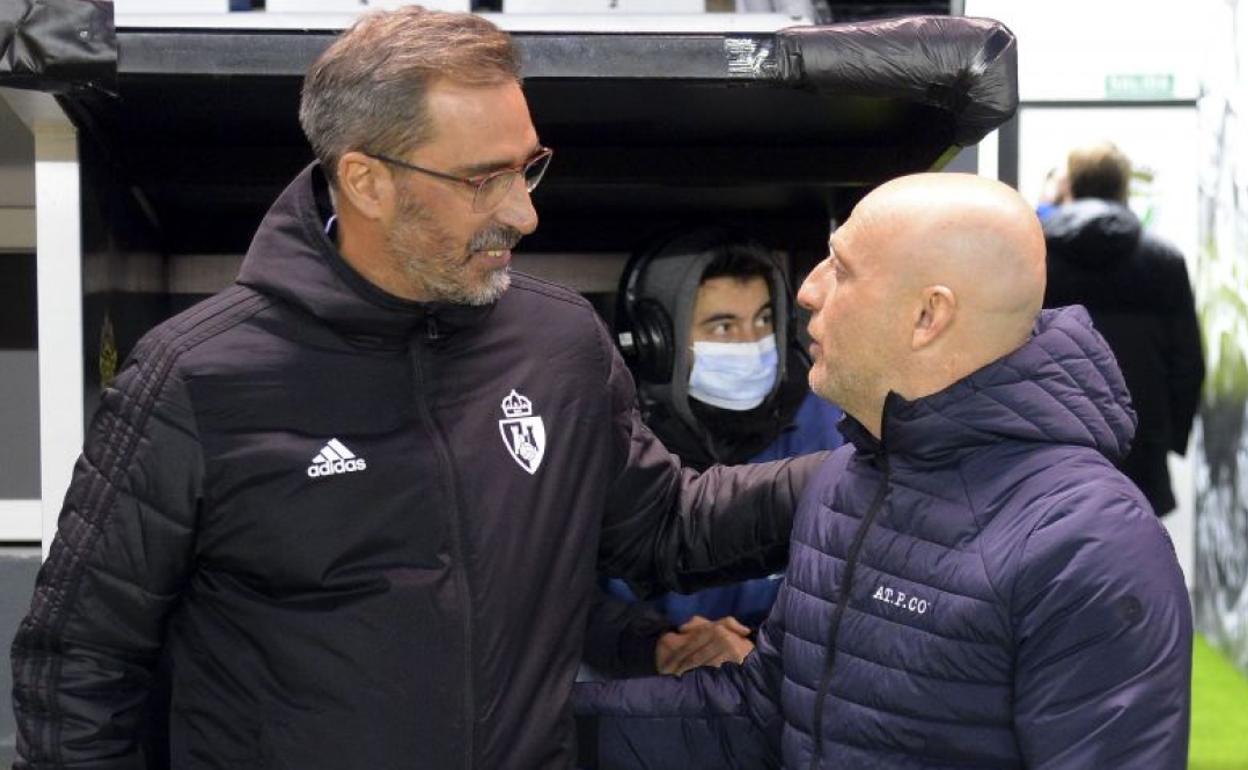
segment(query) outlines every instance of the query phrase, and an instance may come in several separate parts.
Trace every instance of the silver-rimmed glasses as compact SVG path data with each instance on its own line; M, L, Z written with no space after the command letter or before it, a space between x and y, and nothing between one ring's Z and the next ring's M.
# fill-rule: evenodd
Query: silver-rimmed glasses
M481 176L461 177L426 168L384 155L365 152L369 157L400 168L425 174L435 178L466 185L474 190L473 210L479 213L491 212L502 202L508 192L519 178L523 178L526 189L530 193L539 185L554 152L550 148L540 147L532 156L519 166L499 169Z

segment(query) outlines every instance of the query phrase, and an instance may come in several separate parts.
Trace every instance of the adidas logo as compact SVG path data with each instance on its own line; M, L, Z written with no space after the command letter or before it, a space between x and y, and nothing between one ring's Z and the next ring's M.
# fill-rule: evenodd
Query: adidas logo
M367 467L364 459L357 456L335 438L330 440L313 459L306 472L308 476L313 478L351 472L362 471Z

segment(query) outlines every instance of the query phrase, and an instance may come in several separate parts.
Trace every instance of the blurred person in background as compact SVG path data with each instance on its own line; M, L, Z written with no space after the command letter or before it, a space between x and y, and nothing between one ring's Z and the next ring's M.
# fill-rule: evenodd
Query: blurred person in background
M1053 211L1043 222L1048 254L1048 278L1045 307L1083 304L1112 350L1123 373L1140 424L1130 450L1121 463L1121 470L1141 488L1159 517L1173 510L1176 504L1167 463L1168 452L1185 453L1205 373L1200 331L1191 287L1183 255L1169 243L1146 231L1127 205L1132 169L1131 161L1111 142L1098 142L1070 152L1066 169L1071 200Z
M1047 219L1063 205L1070 200L1069 184L1065 166L1051 168L1046 175L1036 209L1037 216L1043 221Z

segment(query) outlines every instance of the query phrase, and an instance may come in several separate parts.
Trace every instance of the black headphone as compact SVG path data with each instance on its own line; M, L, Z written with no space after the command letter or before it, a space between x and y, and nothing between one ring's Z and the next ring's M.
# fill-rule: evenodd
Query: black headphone
M650 247L638 251L626 262L617 294L614 323L618 345L626 362L638 380L661 385L671 382L676 357L674 324L667 310L656 300L639 297L641 279L653 258L669 253L671 244L679 243L691 253L697 253L723 244L749 240L731 238L729 232L721 228L712 228L695 233L688 238L674 239L669 231L661 241L652 242ZM796 328L797 320L795 299L785 270L767 250L766 262L779 275L787 309L787 338L808 368L809 356L797 341Z
M665 384L671 381L675 358L675 337L672 319L662 304L652 299L638 297L640 279L653 257L660 252L652 249L636 252L626 263L617 295L614 323L618 345L625 360L637 379L656 384Z

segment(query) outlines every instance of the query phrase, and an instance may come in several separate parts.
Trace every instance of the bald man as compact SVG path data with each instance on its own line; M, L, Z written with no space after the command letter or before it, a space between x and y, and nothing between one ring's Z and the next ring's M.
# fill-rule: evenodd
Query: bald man
M591 743L581 754L611 767L681 768L1040 768L1044 769L1185 768L1188 736L1191 630L1189 601L1171 543L1138 489L1113 467L1132 441L1135 419L1114 358L1079 306L1040 312L1045 280L1044 243L1037 217L1009 187L973 176L933 174L898 178L867 195L830 239L829 255L806 279L797 298L812 314L812 388L848 413L840 428L851 443L828 459L798 510L784 586L751 654L741 666L697 670L685 676L582 685L575 698ZM644 722L651 737L662 727L671 739L652 755L637 754L635 715L669 714L668 723Z

